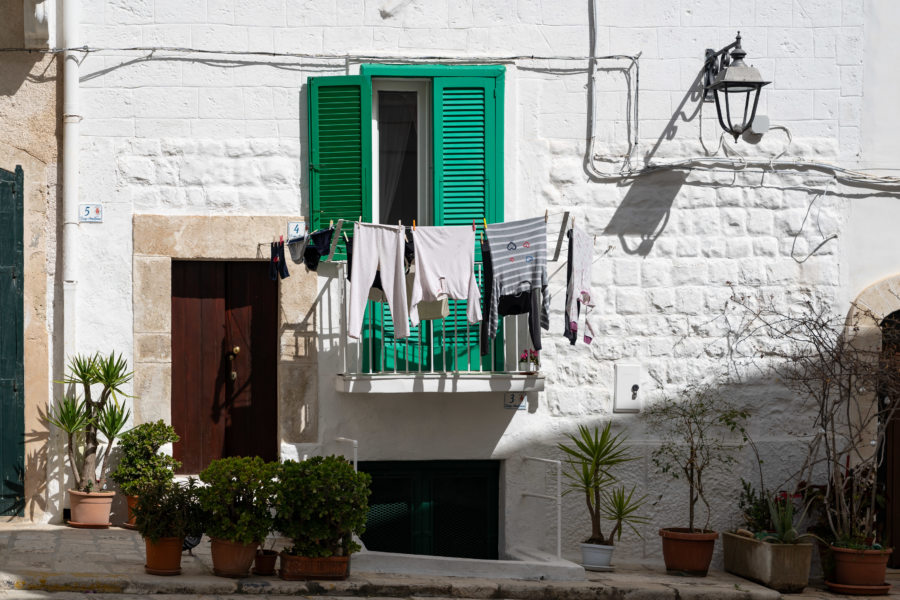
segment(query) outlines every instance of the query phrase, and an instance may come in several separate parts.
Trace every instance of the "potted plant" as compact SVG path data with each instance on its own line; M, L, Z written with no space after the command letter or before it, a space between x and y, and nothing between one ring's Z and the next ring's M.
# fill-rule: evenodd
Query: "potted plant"
M652 430L659 434L662 443L652 454L652 459L659 472L686 481L688 494L688 527L671 527L660 529L664 559L667 571L681 574L703 576L707 574L718 533L709 529L710 507L706 494L704 478L710 471L734 463L734 455L741 447L745 438L742 423L748 417L747 413L734 407L710 385L694 385L686 388L679 397L667 396L647 409L644 415ZM702 527L698 527L696 508L698 501L703 503L707 512ZM735 433L741 433L737 441L732 439Z
M618 481L611 468L636 458L629 455L622 432L612 435L610 422L600 432L596 427L592 430L580 425L578 435L567 435L570 444L558 443L558 448L567 454L566 458L568 487L565 493L575 492L583 494L591 521L591 536L581 543L582 563L584 569L600 571L613 569L610 565L615 541L621 538L624 523L640 536L634 525L648 523L647 519L637 514L647 497L634 498L635 488L627 492L624 486L612 488ZM610 520L613 524L608 536L602 533L602 519Z
M175 482L166 476L156 481L148 482L141 488L139 497L134 509L137 529L145 541L146 555L145 572L155 575L178 575L181 571L181 559L184 540L187 535L202 535L204 523L203 514L198 501L196 479L190 478L185 482Z
M757 299L734 295L731 303L744 312L744 328L733 338L736 355L758 356L760 344L766 344L766 370L810 405L812 418L807 456L797 479L812 482L824 471L826 475L824 484L817 486L821 527L816 530L829 544L823 559L828 587L835 592L871 595L887 594L891 587L886 582L886 566L891 550L884 545L877 518L879 494L877 472L884 462L888 425L895 421L899 402L884 401L900 397L900 355L895 351L882 352L882 340L877 326L881 318L866 307L852 305L847 317L833 315L829 300L811 296L789 309L781 308L770 298ZM741 350L745 341L752 341L747 351Z
M269 548L261 547L257 550L254 562L253 573L257 575L266 576L270 576L275 575L276 570L275 566L278 558L279 552L272 547L276 540L272 539Z
M124 526L134 528L135 522L133 511L141 488L162 481L168 481L173 478L175 469L179 468L181 463L170 456L158 451L164 444L177 442L179 438L173 427L160 420L155 422L141 424L120 435L118 445L123 453L117 466L110 475L126 498L128 506L128 521Z
M536 373L540 367L539 353L537 350L529 349L523 349L519 356L519 370L529 373ZM533 364L533 367L528 366Z
M353 535L364 532L367 517L371 478L369 474L356 472L351 464L341 457L333 456L323 457L317 456L301 462L287 460L280 466L275 497L275 529L292 540L292 545L281 553L281 578L288 580L321 579L345 579L349 574L349 558L351 553L360 549L360 545L353 541Z
M200 473L200 479L208 485L199 489L200 506L207 517L207 534L211 537L213 568L215 575L229 577L243 577L247 576L256 554L256 549L271 529L272 521L271 508L273 488L273 476L278 463L267 463L258 457L230 457L212 461L209 466Z
M784 491L774 498L765 492L757 492L749 482L744 481L740 502L744 518L744 527L736 532L724 532L722 539L725 570L783 593L800 593L808 584L813 545L802 540L815 537L810 533L800 534L795 524L803 519L803 514L795 518L794 501L798 498L804 498L802 494L789 495Z
M73 477L74 488L68 490L71 514L69 525L77 527L105 528L109 526L110 509L115 492L105 491L106 485L107 461L115 439L124 427L130 417L130 411L119 401L119 397L128 397L122 389L132 378L126 360L113 352L107 356L97 353L93 355L77 355L70 359L67 376L60 382L75 388L51 408L48 417L49 422L63 431L67 437L67 456ZM107 442L100 455L100 434ZM96 386L100 387L98 397L94 394ZM98 471L97 456L101 457ZM81 399L76 396L80 387Z

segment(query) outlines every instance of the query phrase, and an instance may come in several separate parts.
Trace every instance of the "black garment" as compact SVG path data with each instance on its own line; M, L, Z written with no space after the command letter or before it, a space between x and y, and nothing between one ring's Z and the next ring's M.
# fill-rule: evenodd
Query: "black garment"
M274 242L271 244L270 275L270 280L277 281L279 277L283 279L290 276L286 265L283 242Z
M309 271L316 271L322 257L327 257L330 252L331 244L334 232L334 227L322 229L309 234L306 245L303 252L303 261Z
M404 253L405 265L407 270L415 258L414 244L411 236L407 234L404 246ZM349 237L346 241L347 257L347 280L352 282L352 267L353 239ZM375 277L371 287L383 291L380 275L380 271L376 271Z
M567 267L566 271L567 275L566 279L567 283L566 289L565 314L564 335L569 341L571 345L575 345L577 338L577 330L571 330L570 325L573 321L577 322L580 311L580 302L576 303L576 315L570 315L568 309L570 300L568 284L572 277L573 247L572 230L570 229L567 233L569 240L567 258Z
M534 349L538 351L542 349L540 327L541 302L539 293L530 290L515 294L501 295L498 301L498 313L500 317L524 314L528 314L529 332ZM489 244L485 241L481 241L484 276L483 312L489 309L493 292L493 274ZM482 357L490 353L490 342L488 335L489 319L482 319L481 324L480 347Z

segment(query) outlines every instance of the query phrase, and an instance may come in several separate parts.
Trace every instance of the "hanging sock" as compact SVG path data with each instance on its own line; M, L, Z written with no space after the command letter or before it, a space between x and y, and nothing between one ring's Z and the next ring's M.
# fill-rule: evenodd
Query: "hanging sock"
M270 280L277 281L279 277L282 279L289 277L289 273L286 265L283 242L272 242L271 247L270 272Z

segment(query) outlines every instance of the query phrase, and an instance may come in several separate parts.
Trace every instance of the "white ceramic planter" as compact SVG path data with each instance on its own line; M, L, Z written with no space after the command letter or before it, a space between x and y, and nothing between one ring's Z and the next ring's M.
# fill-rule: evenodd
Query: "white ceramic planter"
M613 570L611 563L614 547L605 545L581 543L582 565L586 570L599 571L609 571Z

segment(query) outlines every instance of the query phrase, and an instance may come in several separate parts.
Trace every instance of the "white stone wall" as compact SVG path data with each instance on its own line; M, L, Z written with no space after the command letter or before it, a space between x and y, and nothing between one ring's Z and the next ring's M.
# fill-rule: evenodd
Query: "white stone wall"
M82 0L83 41L91 47L180 46L238 54L91 52L82 63L82 202L103 201L106 213L103 225L81 225L78 346L86 350L113 345L130 355L132 338L131 237L132 214L249 215L307 214L305 80L311 76L352 73L371 56L542 57L506 59L506 216L510 218L567 210L598 236L594 277L597 306L591 317L597 336L592 346L571 346L561 337L564 269L552 278L553 312L543 358L548 390L530 399L527 412L505 411L499 395L370 398L334 394L333 375L340 370L334 314L338 307L335 283L323 278L319 325L319 444L282 448L285 456L345 450L330 440L340 435L359 439L361 459L505 458L503 535L508 548L527 544L553 550L555 518L549 505L519 496L523 490L553 490L550 470L520 461L522 455L554 456L554 443L580 423L601 423L610 417L633 430L633 439L645 457L654 444L633 417L611 416L614 363L632 359L643 364L642 394L649 400L656 392L709 377L725 365L724 326L717 320L732 285L789 300L807 287L845 302L859 291L850 288L844 229L853 200L889 204L897 197L832 183L828 172L781 173L750 168L661 172L625 181L594 181L584 171L587 137L596 133L600 169L615 170L635 129L627 113L637 77L624 60L600 61L596 83L599 111L593 128L588 124L588 62L582 58L589 53L589 4L581 0ZM696 86L705 48L728 45L740 28L748 58L773 83L764 90L758 111L793 135L775 129L758 144L726 142L748 157L794 156L855 167L860 153L861 101L872 82L863 82L865 0L664 0L598 0L598 54L640 53L639 142L633 165L679 160L716 151L720 136L713 104L700 104ZM805 419L792 400L768 381L726 391L757 411L753 427L775 482L792 469ZM658 558L657 526L682 525L685 492L660 478L644 457L626 475L654 498L652 525L643 528L644 542L627 533L619 553L631 558ZM745 455L741 468L714 478L715 528L734 525L739 473L750 478L755 468ZM580 499L570 495L565 502L564 552L572 557L588 523ZM239 52L304 53L322 57L277 57ZM839 236L818 248L821 239L834 233Z

